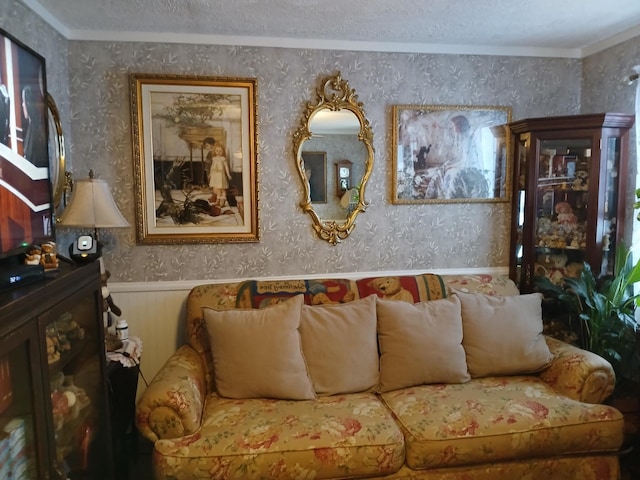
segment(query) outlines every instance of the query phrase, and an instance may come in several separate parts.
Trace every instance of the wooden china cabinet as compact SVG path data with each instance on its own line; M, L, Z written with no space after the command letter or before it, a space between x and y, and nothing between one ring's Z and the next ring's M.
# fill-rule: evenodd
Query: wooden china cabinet
M634 115L609 113L527 119L510 123L514 163L512 223L510 254L510 276L524 294L535 290L534 277L538 275L547 276L554 284L560 284L565 276L578 276L584 261L588 262L596 275L613 273L616 247L623 238L625 214L625 193L627 181L628 145L628 132L634 121Z
M98 262L80 267L62 262L58 271L46 274L46 280L0 293L0 478L43 479L113 479L112 447L109 429L109 411L107 407L102 299L99 266Z

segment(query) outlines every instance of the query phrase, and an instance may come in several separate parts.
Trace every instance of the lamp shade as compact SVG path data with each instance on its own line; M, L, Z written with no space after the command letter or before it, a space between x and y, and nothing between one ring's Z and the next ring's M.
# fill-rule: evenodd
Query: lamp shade
M130 225L120 212L110 192L107 182L101 179L93 178L76 180L69 204L65 209L60 219L59 225L66 226L102 228L128 227Z

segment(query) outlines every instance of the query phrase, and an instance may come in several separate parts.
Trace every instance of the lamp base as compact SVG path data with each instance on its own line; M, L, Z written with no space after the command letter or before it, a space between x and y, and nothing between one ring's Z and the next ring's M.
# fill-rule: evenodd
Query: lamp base
M89 235L82 235L76 239L76 241L69 246L69 250L70 258L76 263L81 264L90 263L100 258L102 247L98 241Z

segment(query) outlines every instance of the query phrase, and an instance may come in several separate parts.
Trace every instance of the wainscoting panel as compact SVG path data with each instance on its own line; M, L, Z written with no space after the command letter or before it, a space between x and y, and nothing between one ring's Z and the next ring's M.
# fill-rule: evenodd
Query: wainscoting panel
M183 322L186 298L190 289L168 290L164 289L143 291L139 288L127 291L118 291L109 285L115 304L123 310L121 318L125 318L129 325L129 335L139 337L142 341L142 358L140 369L142 374L139 378L138 385L138 397L146 387L143 378L149 383L172 353L183 343L184 335ZM157 286L152 283L148 283L147 288Z

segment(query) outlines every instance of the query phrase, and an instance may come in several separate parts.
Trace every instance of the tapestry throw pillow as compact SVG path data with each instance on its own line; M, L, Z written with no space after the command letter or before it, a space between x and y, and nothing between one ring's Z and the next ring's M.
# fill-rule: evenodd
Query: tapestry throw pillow
M378 334L380 349L380 378L379 391L385 392L423 384L442 383L463 383L470 380L466 362L465 352L462 346L463 335L460 300L454 296L448 298L412 304L407 302L377 299Z
M321 396L364 391L374 388L378 384L379 362L376 328L376 296L370 296L365 298L341 304L318 305L312 306L306 305L302 306L302 319L300 329L302 347L316 394Z
M543 329L542 312L542 295L537 293L509 296L495 296L455 292L461 303L463 334L463 345L466 355L469 372L474 379L480 377L534 373L543 369L551 362L552 355L542 334Z
M355 281L346 279L328 279L298 280L292 279L290 280L246 280L239 285L236 300L236 308L263 308L300 294L304 296L304 303L311 305L333 303L341 303L358 298Z
M261 309L247 310L235 309L219 311L204 306L203 314L210 340L214 367L216 388L221 396L232 398L273 398L299 400L316 398L302 352L299 331L303 301L303 296L299 295L275 305Z
M447 297L447 289L441 276L434 274L421 274L417 275L371 277L356 280L360 299L373 294L386 300L403 300L412 303L422 301L434 300Z

